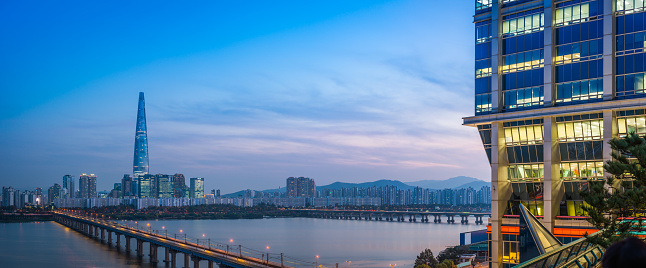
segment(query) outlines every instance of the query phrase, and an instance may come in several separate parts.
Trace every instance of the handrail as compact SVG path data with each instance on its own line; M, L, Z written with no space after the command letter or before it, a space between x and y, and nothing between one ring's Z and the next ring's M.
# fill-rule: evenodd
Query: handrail
M602 247L596 246L586 240L588 239L584 237L576 240L568 244L562 246L539 256L517 265L513 268L545 267L561 267L563 262L569 263L570 261L579 259L579 256L583 255L581 251L585 250L587 254L589 246L594 246L593 249ZM598 231L589 236L599 235L600 231ZM574 251L571 250L575 250L575 253L576 254L572 254ZM549 260L550 264L547 263ZM566 255L562 254L565 253Z

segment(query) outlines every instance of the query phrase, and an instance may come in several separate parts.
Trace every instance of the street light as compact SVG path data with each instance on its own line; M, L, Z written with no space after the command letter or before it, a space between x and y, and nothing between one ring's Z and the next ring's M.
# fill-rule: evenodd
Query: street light
M318 267L318 263L319 255L316 255L316 267Z
M266 247L267 251L267 263L268 265L269 257L269 251L268 253L269 249L269 246Z
M351 261L346 261L347 264L348 262L348 268L352 267L351 266Z

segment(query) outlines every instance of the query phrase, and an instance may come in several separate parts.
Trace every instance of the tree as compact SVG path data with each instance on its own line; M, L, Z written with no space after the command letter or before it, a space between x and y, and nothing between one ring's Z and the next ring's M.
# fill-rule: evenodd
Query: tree
M468 247L466 246L454 246L456 247L451 247L447 248L439 253L437 257L437 261L441 263L445 261L445 260L449 260L453 262L454 263L458 261L460 255L472 253Z
M446 259L439 264L438 264L437 268L455 268L457 267L453 261Z
M426 268L427 266L431 268L435 268L437 265L437 261L434 256L431 250L427 248L423 251L417 257L415 261L415 268Z
M604 167L607 176L603 181L589 182L589 191L582 191L581 195L587 204L582 208L589 216L588 222L601 230L596 236L586 236L589 241L607 248L611 244L630 236L635 232L646 230L642 225L643 217L646 210L646 164L646 140L634 133L630 133L624 138L613 138L610 142L612 150L612 160L605 162Z

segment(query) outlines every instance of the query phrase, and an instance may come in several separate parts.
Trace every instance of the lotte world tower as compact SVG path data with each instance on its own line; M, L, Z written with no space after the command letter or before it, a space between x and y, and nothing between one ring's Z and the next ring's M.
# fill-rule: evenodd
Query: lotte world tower
M148 174L149 164L148 146L147 135L147 131L145 109L144 93L140 91L139 96L137 117L136 130L134 151L133 170L133 174L135 178Z

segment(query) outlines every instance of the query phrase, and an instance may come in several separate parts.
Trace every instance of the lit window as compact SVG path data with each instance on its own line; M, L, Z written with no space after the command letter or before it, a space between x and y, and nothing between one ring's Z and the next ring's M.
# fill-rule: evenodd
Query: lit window
M590 16L589 3L579 4L560 8L556 10L555 26L562 26L571 24L581 22L587 21Z
M508 166L508 180L512 182L525 182L542 181L544 176L544 164L520 164L518 165L512 165Z
M603 162L586 161L588 162L582 162L560 163L560 172L562 180L599 180L603 179L604 173Z
M600 120L590 120L569 122L565 122L557 123L557 130L558 138L559 142L584 141L595 140L599 140L603 139L603 120L599 119Z

